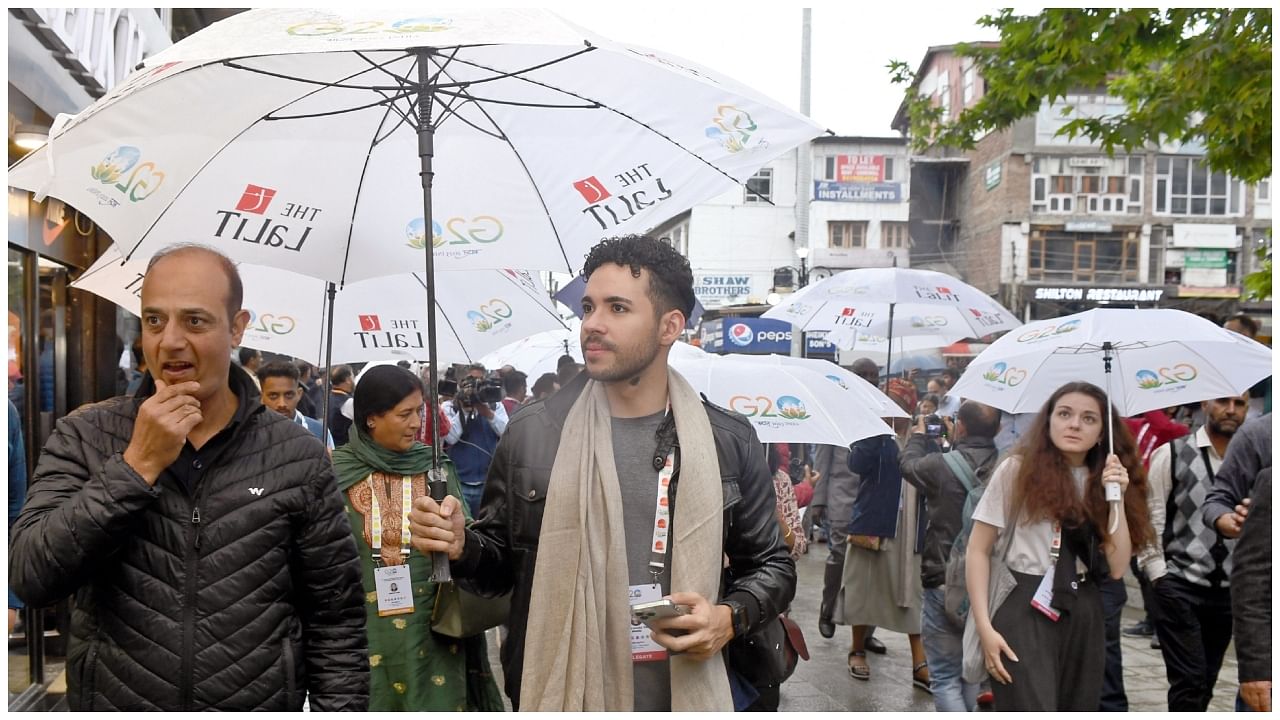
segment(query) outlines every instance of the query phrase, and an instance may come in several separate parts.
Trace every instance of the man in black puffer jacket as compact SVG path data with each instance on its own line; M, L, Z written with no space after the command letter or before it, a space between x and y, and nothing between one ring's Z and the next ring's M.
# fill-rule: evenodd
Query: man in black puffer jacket
M364 603L355 544L325 449L306 429L264 408L251 378L229 360L247 324L239 277L232 262L206 247L181 246L163 251L150 265L142 288L143 347L150 373L135 397L123 396L81 408L58 422L37 463L28 498L11 536L10 583L20 598L41 607L75 594L67 673L71 710L300 710L305 698L313 710L366 710L368 705L368 665Z

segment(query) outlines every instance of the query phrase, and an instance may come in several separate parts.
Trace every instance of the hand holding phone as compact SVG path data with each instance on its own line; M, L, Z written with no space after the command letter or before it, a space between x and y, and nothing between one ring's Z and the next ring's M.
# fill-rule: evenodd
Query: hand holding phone
M655 620L679 616L687 613L688 609L682 605L677 605L669 599L663 599L655 601L642 603L631 606L632 621L648 624Z

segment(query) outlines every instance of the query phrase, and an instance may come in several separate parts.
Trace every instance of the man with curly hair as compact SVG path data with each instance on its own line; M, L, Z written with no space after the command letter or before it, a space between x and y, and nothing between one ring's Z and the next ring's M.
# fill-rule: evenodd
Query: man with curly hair
M594 247L586 260L581 341L586 370L548 399L528 405L510 423L494 454L478 519L466 529L456 499L417 501L410 519L414 545L422 552L448 552L454 576L465 589L488 597L511 592L510 634L502 650L506 689L515 707L532 711L734 710L724 649L730 640L774 624L795 593L796 570L777 529L773 488L762 446L748 420L704 402L679 374L668 367L668 354L695 303L688 260L650 236L608 238ZM653 620L648 627L633 622L629 605L668 598L682 614ZM760 664L733 661L742 683L775 695L761 700L776 707L777 679L750 675Z

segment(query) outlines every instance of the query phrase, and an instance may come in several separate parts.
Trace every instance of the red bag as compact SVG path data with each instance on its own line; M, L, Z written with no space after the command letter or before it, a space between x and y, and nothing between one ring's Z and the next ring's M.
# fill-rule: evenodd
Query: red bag
M812 500L814 493L814 488L807 483L802 482L794 486L794 490L798 507L803 508L808 506Z

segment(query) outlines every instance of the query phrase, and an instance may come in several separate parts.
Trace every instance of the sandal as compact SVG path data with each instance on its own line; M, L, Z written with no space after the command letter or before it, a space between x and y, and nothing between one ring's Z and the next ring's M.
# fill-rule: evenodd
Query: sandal
M849 667L849 674L855 679L864 680L869 680L871 675L869 665L867 665L864 659L861 665L856 665L851 662L855 657L862 658L866 658L866 650L862 651L851 651L848 653Z
M912 682L914 686L926 692L932 694L930 683L931 679L927 673L927 661L923 661L912 668ZM926 671L925 677L921 679L920 674L922 670Z

